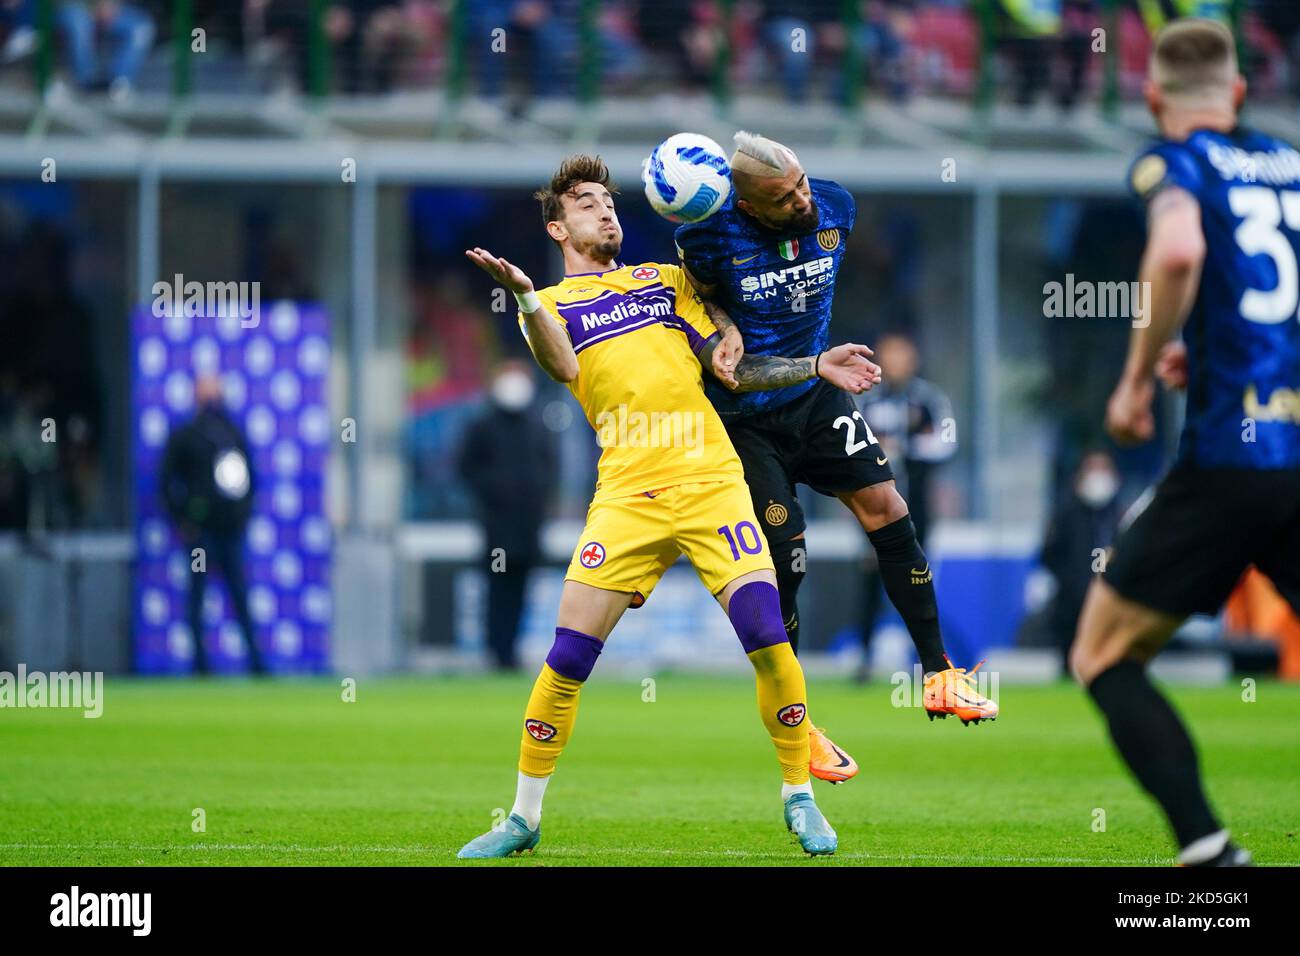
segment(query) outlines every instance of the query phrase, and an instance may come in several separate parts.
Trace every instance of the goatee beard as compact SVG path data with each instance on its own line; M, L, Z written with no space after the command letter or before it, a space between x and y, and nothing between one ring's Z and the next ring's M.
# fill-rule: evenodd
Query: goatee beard
M599 261L607 261L612 262L617 258L621 250L621 242L617 240L607 240L594 244L587 253L589 257Z
M787 231L798 232L810 232L816 229L820 221L820 213L815 203L807 213L792 220L786 227Z

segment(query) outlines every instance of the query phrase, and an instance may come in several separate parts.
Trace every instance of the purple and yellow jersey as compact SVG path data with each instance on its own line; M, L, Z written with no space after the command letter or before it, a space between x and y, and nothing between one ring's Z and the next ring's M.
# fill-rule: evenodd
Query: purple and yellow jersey
M1200 205L1206 255L1196 298L1183 333L1188 353L1187 411L1178 456L1199 466L1271 469L1300 467L1300 249L1300 154L1287 142L1242 127L1228 133L1197 129L1184 141L1160 140L1137 159L1130 172L1130 185L1137 196L1148 203L1165 188L1178 187L1192 194Z
M721 210L703 221L678 227L675 236L680 258L699 282L717 286L711 298L726 311L742 333L746 354L797 357L818 354L828 347L834 282L845 253L845 242L855 223L856 207L852 195L833 181L809 178L809 187L820 218L816 229L806 233L776 232L737 208L734 191ZM732 393L716 381L706 383L707 393L723 417L740 416L775 409L810 391L818 382L814 380L770 391Z
M567 386L578 401L603 450L599 462L595 501L653 491L688 482L743 480L743 469L718 415L704 394L698 351L716 331L699 298L678 266L654 263L616 267L606 272L566 276L560 283L536 292L548 312L564 327L577 355L579 375Z

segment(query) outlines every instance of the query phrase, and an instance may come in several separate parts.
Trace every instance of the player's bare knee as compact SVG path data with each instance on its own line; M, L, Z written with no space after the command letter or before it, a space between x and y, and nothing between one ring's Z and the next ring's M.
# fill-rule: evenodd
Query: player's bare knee
M1116 631L1100 644L1083 644L1077 640L1071 650L1070 659L1071 671L1077 682L1086 687L1101 674L1125 660L1132 660L1145 664L1154 654L1144 646L1139 636L1131 631Z
M1105 658L1101 648L1093 644L1086 643L1077 636L1071 648L1069 656L1069 666L1071 674L1077 683L1085 687L1089 685L1096 676L1107 668L1102 664Z
M609 636L613 628L636 596L632 593L612 591L595 587L571 579L564 582L557 617L557 624L590 635L602 641Z
M745 574L728 583L716 597L724 612L730 614L731 602L737 593L747 585L756 582L764 582L776 587L778 583L777 575L774 570L760 569Z
M841 496L854 512L866 530L872 531L901 519L909 513L907 503L898 492L894 481L891 480L860 489L848 495Z
M1099 578L1093 582L1084 605L1075 639L1070 652L1070 668L1076 679L1085 686L1106 670L1124 660L1148 661L1163 645L1177 625L1177 620L1124 599Z

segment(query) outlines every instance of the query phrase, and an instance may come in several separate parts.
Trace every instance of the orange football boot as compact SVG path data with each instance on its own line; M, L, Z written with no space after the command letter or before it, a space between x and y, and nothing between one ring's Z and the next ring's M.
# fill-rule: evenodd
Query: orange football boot
M973 675L984 662L982 661L968 673L964 668L955 668L945 654L945 660L949 665L948 669L933 673L925 679L923 694L923 705L932 722L935 718L945 719L950 713L958 716L965 726L983 720L995 720L1000 712L998 704L978 692Z
M846 781L856 775L859 769L857 763L827 737L821 728L811 727L809 731L810 755L810 773L819 779L836 784Z

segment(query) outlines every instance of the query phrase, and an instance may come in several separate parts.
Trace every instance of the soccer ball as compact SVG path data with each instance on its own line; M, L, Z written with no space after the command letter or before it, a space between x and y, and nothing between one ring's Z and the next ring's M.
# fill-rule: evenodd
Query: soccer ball
M727 200L731 187L729 163L721 146L708 137L691 133L678 133L661 142L643 163L642 176L645 193L650 204L660 215L673 222L699 222L716 212Z

